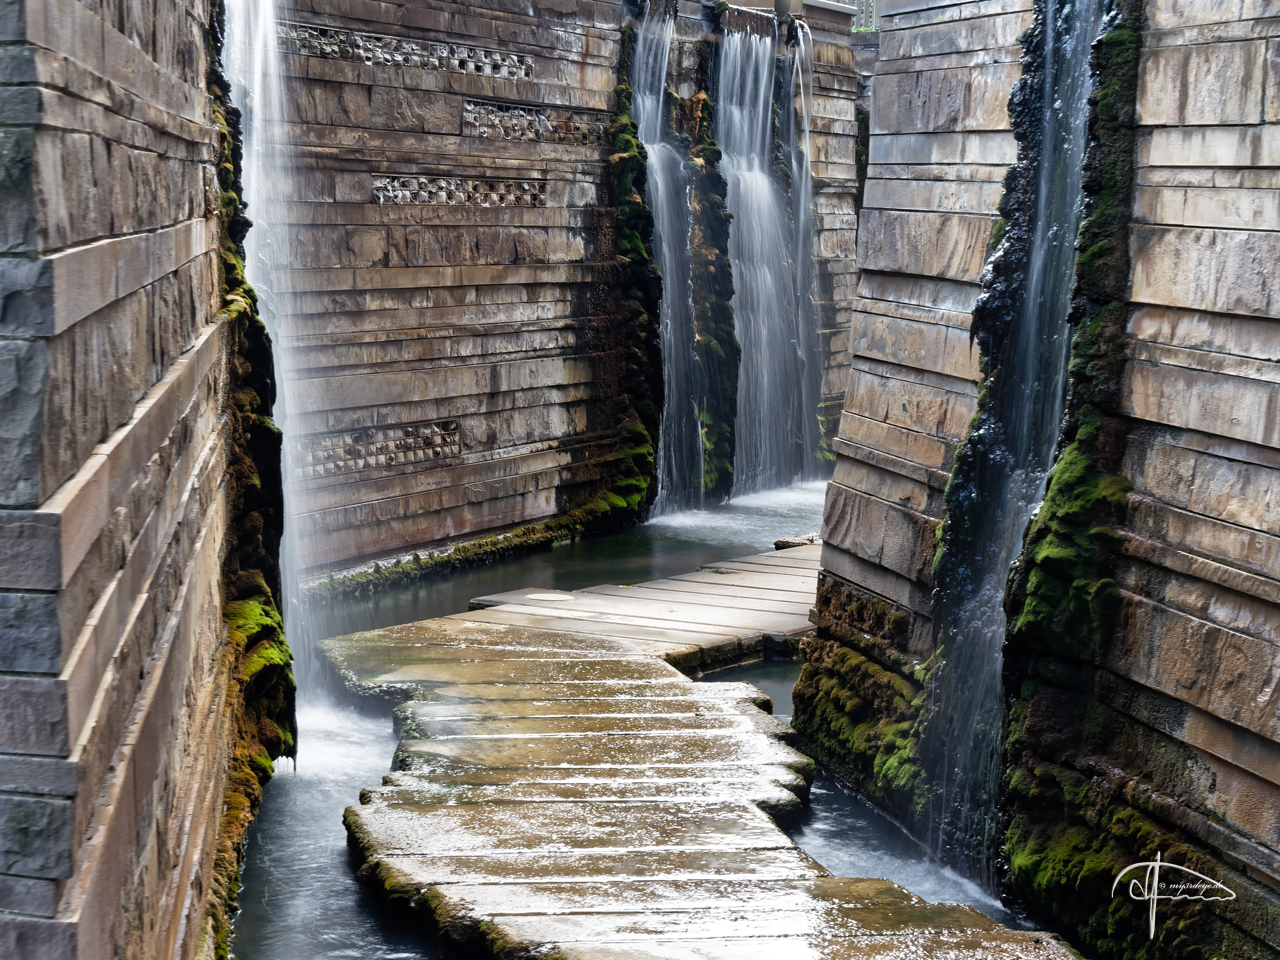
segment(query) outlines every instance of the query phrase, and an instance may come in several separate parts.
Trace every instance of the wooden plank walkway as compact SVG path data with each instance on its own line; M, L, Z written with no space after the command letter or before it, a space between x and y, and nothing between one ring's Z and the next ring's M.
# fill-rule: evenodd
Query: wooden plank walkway
M816 582L818 547L799 548L717 564L694 573L630 587L606 586L571 592L528 589L478 599L469 613L325 641L323 651L351 691L395 700L400 742L391 773L345 814L351 841L364 860L361 875L393 908L419 918L446 940L480 957L609 960L616 958L951 958L955 960L1066 960L1071 954L1047 935L1007 930L968 907L927 904L887 881L833 878L791 842L774 820L799 811L813 774L813 763L790 745L794 732L768 715L769 700L747 683L694 683L681 673L758 655L762 647L804 633Z

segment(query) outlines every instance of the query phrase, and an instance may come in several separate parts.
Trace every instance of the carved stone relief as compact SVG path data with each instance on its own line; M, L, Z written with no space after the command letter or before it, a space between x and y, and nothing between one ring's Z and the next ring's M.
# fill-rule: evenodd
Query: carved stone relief
M456 178L420 176L373 176L373 200L379 203L499 206L547 206L547 183L540 181Z
M461 452L459 425L457 419L386 426L367 427L356 430L330 434L318 434L301 438L294 449L296 472L299 480L352 473L367 469L433 461L458 456Z
M576 111L560 107L549 108L497 103L468 98L464 103L463 120L463 131L466 135L508 140L590 144L600 143L608 126L608 117L604 114L591 111Z
M282 22L278 27L282 50L288 53L381 65L409 67L519 80L533 79L533 60L528 56L489 50L476 46L415 40L376 34L348 31Z

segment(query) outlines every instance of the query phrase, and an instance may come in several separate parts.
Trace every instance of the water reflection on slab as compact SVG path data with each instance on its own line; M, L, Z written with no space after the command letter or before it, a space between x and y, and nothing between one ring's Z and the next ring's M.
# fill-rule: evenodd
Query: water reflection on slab
M915 841L863 799L845 791L821 770L811 787L810 802L798 822L788 828L794 842L835 876L889 879L929 902L969 904L996 921L1015 927L1020 926L1016 917L977 885L931 858ZM700 679L710 682L745 681L753 684L773 700L775 717L789 723L791 714L791 691L802 669L800 660L764 660L709 672Z

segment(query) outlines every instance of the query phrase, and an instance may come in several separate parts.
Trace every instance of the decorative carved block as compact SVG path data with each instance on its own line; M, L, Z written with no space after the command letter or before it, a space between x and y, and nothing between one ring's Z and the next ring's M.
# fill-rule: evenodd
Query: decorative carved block
M558 107L548 108L497 103L468 98L464 103L463 120L463 131L466 135L522 141L539 141L580 144L595 144L601 142L609 121L607 115L592 111L576 111Z
M461 455L459 424L456 419L385 426L378 426L331 434L317 434L301 438L294 446L295 475L299 480L353 473L367 469L433 461Z
M547 206L546 182L540 181L452 178L418 176L373 176L373 198L377 203L500 206Z
M277 25L282 51L289 53L381 65L401 66L510 79L527 80L533 77L533 60L527 56L490 50L475 46L414 40L377 34L349 31L285 22Z

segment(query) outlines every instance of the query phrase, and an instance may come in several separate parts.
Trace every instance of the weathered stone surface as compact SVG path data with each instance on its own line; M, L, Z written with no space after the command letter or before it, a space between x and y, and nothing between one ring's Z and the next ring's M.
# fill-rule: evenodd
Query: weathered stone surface
M0 142L4 213L0 221L0 447L0 675L0 954L37 960L162 955L191 960L200 949L227 769L230 671L220 585L228 519L225 507L229 394L244 385L231 374L233 343L223 307L218 126L206 82L209 4L172 0L105 9L67 0L48 0L0 12L0 108L8 125Z

